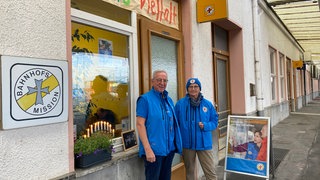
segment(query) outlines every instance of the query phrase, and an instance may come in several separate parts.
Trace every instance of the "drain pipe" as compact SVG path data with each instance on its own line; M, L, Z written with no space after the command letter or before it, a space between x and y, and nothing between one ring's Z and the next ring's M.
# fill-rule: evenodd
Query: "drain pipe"
M254 51L255 71L256 91L256 101L257 115L260 116L264 116L264 112L263 101L264 100L262 90L261 70L261 63L260 46L261 38L260 31L259 10L258 1L260 0L253 0L252 16L253 20L252 19L253 25L253 31L254 47Z

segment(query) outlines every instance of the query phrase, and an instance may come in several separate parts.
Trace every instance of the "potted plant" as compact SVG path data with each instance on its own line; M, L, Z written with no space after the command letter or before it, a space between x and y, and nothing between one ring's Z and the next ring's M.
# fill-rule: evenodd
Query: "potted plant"
M112 137L109 133L102 131L97 131L90 136L85 138L81 136L77 139L76 140L74 146L75 162L75 166L81 168L85 168L96 164L102 162L106 161L111 160L112 156L111 155L113 147L112 146Z

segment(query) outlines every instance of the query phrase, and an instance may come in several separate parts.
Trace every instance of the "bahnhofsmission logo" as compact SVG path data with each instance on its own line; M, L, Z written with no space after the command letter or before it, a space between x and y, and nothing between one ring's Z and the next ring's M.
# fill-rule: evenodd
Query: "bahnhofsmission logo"
M53 110L56 106L61 98L61 88L59 82L52 72L46 69L40 68L32 68L22 73L16 81L14 88L14 94L15 100L20 108L25 112L31 115L37 116L46 114Z

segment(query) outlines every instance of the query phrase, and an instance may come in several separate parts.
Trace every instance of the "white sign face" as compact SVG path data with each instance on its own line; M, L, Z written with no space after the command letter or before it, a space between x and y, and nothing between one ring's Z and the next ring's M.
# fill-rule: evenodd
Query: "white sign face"
M1 56L2 84L2 128L7 129L31 126L67 121L68 115L67 101L68 85L67 77L68 73L67 62L63 61L31 58L7 56Z

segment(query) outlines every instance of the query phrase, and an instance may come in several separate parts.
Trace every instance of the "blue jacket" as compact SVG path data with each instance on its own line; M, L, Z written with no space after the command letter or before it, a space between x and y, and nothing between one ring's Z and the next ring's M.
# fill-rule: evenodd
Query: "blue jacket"
M138 98L137 103L137 115L146 119L145 124L149 143L155 155L162 156L167 156L174 148L176 153L182 154L182 146L180 130L175 113L174 108L174 104L172 100L168 95L167 91L163 92L165 98L161 98L162 94L156 91L152 88L150 91L144 94ZM140 139L139 150L139 156L146 155L141 140ZM169 135L170 130L174 130L174 137Z
M260 149L257 145L257 144L253 142L249 142L248 145L248 147L245 158L246 159L256 160L256 158L260 150Z
M176 103L175 110L178 121L180 128L182 139L182 144L184 148L195 150L207 150L212 149L212 131L216 129L218 124L218 115L214 107L211 102L203 98L199 106L197 107L192 107L190 104L190 98L187 94L185 97L181 99ZM199 124L200 120L204 124L204 128L200 130Z

